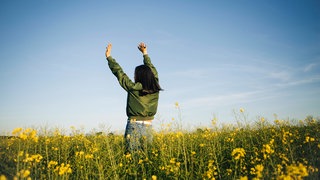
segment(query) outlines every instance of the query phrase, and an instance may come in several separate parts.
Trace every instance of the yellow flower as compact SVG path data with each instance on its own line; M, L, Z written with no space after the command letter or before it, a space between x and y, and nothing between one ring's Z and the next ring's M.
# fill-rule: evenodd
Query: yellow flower
M24 155L24 151L20 151L18 154L18 156L23 156Z
M309 142L310 137L308 135L307 137L306 135L305 142Z
M84 154L84 152L82 151L78 152L76 152L75 155L78 156L83 156Z
M232 169L226 169L228 175L231 175L232 171Z
M248 177L246 176L242 176L241 175L240 180L248 180Z
M229 138L226 139L226 142L233 142L234 140L234 139L229 137Z
M0 180L7 180L6 176L2 175L0 176Z
M262 172L264 168L264 166L260 164L259 164L255 166L256 174L258 178L262 178Z
M32 155L31 156L28 154L26 154L26 158L22 161L25 162L40 162L43 158L40 154Z
M57 127L54 132L54 136L60 136L61 135L59 129Z
M152 180L157 180L157 176L156 175L152 175L151 179L152 177Z
M94 155L93 157L93 154L86 154L85 157L85 159L93 159Z
M31 139L35 142L38 142L37 131L36 130L32 130L29 134L30 138Z
M66 165L63 163L62 163L59 168L59 175L64 175L62 174L70 173L68 174L72 173L72 169L71 169L69 164L66 164Z
M131 159L131 154L127 154L124 156L128 159Z
M183 137L183 133L180 131L179 130L176 134L177 138L181 137L182 135Z
M177 102L175 102L175 108L179 108L179 103Z
M282 175L278 177L277 180L295 180L289 175Z
M48 168L56 166L58 163L59 162L54 161L50 161L48 164Z
M243 113L245 111L244 108L240 108L240 112Z
M15 135L21 132L22 130L22 128L16 128L12 131L12 135Z
M272 154L274 151L269 144L265 144L267 145L263 145L265 151L263 152L266 152L268 154Z
M287 173L290 175L292 175L304 177L308 176L308 174L307 167L300 163L299 164L298 166L294 165L291 165L287 167Z
M23 133L22 132L19 136L21 139L26 140L27 139L27 135Z
M212 126L215 126L217 122L217 118L215 116L211 121Z
M306 135L305 141L306 143L315 141L315 138L307 136Z
M237 160L245 156L245 150L242 148L236 148L232 151L231 156L234 157L235 160Z
M29 170L25 170L22 175L23 178L25 178L29 176L30 175L30 171Z
M171 164L175 164L176 163L175 158L172 158L170 161Z
M21 171L17 173L18 178L19 177L26 178L30 175L30 171L28 170L26 170L22 169Z

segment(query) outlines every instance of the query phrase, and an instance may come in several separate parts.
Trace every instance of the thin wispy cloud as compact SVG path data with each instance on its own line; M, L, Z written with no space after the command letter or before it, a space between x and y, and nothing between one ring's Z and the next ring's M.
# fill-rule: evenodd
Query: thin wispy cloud
M204 106L216 107L221 106L230 105L234 104L245 103L264 100L275 97L275 95L266 95L266 91L259 91L243 92L239 92L227 93L220 95L210 95L208 96L191 98L182 102L189 108L200 108Z
M269 73L269 77L275 79L282 81L286 81L290 80L292 75L291 74L290 72L286 71L281 71L277 72L273 72Z
M307 84L316 83L320 82L320 75L317 76L309 77L301 79L298 79L290 81L283 83L279 83L275 85L278 87L282 87L280 88L286 87L297 86L301 86Z
M306 72L308 72L314 69L318 66L319 66L319 63L309 63L311 64L307 64L304 68L303 71Z

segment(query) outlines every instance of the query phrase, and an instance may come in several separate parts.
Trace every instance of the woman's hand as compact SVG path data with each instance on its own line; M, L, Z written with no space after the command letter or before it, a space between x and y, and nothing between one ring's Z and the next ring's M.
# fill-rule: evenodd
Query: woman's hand
M111 54L112 45L113 44L109 43L106 48L106 53L105 51L106 58L112 55Z
M143 54L144 55L148 54L147 53L147 48L145 43L141 42L138 46L138 48Z

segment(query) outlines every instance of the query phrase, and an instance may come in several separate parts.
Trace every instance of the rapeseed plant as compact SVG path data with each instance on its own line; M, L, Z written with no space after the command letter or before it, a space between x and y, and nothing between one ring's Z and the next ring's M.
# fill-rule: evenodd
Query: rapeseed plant
M311 117L296 124L291 124L286 120L276 119L274 125L263 118L258 118L257 123L251 127L246 124L239 123L238 125L226 124L219 126L216 118L211 120L211 127L199 128L195 131L184 131L177 120L181 120L180 106L177 102L175 106L179 112L179 117L171 122L170 129L165 124L158 132L154 132L152 145L145 150L134 154L125 154L123 135L111 135L107 132L91 135L87 135L73 126L71 135L66 135L61 129L43 130L16 128L12 132L13 137L0 139L0 180L5 179L55 179L177 179L251 179L255 180L262 179L302 179L306 177L314 178L319 176L320 152L320 121ZM243 107L238 118L246 118Z

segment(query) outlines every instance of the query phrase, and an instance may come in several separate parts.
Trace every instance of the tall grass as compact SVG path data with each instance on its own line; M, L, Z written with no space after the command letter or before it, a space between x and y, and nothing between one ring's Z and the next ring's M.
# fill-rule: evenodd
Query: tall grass
M11 137L2 137L0 144L0 179L103 179L231 179L315 179L319 178L320 156L320 121L309 117L302 121L295 123L277 119L272 123L265 121L262 117L253 124L243 123L244 116L242 112L236 117L243 121L235 125L225 125L221 127L216 125L216 120L212 121L212 127L198 129L192 132L183 130L179 124L174 127L167 125L157 132L154 132L153 144L143 151L132 154L124 154L124 142L123 135L115 135L104 132L91 135L86 135L73 128L73 133L66 135L58 129L51 130L45 129L26 129L18 128L13 131Z

